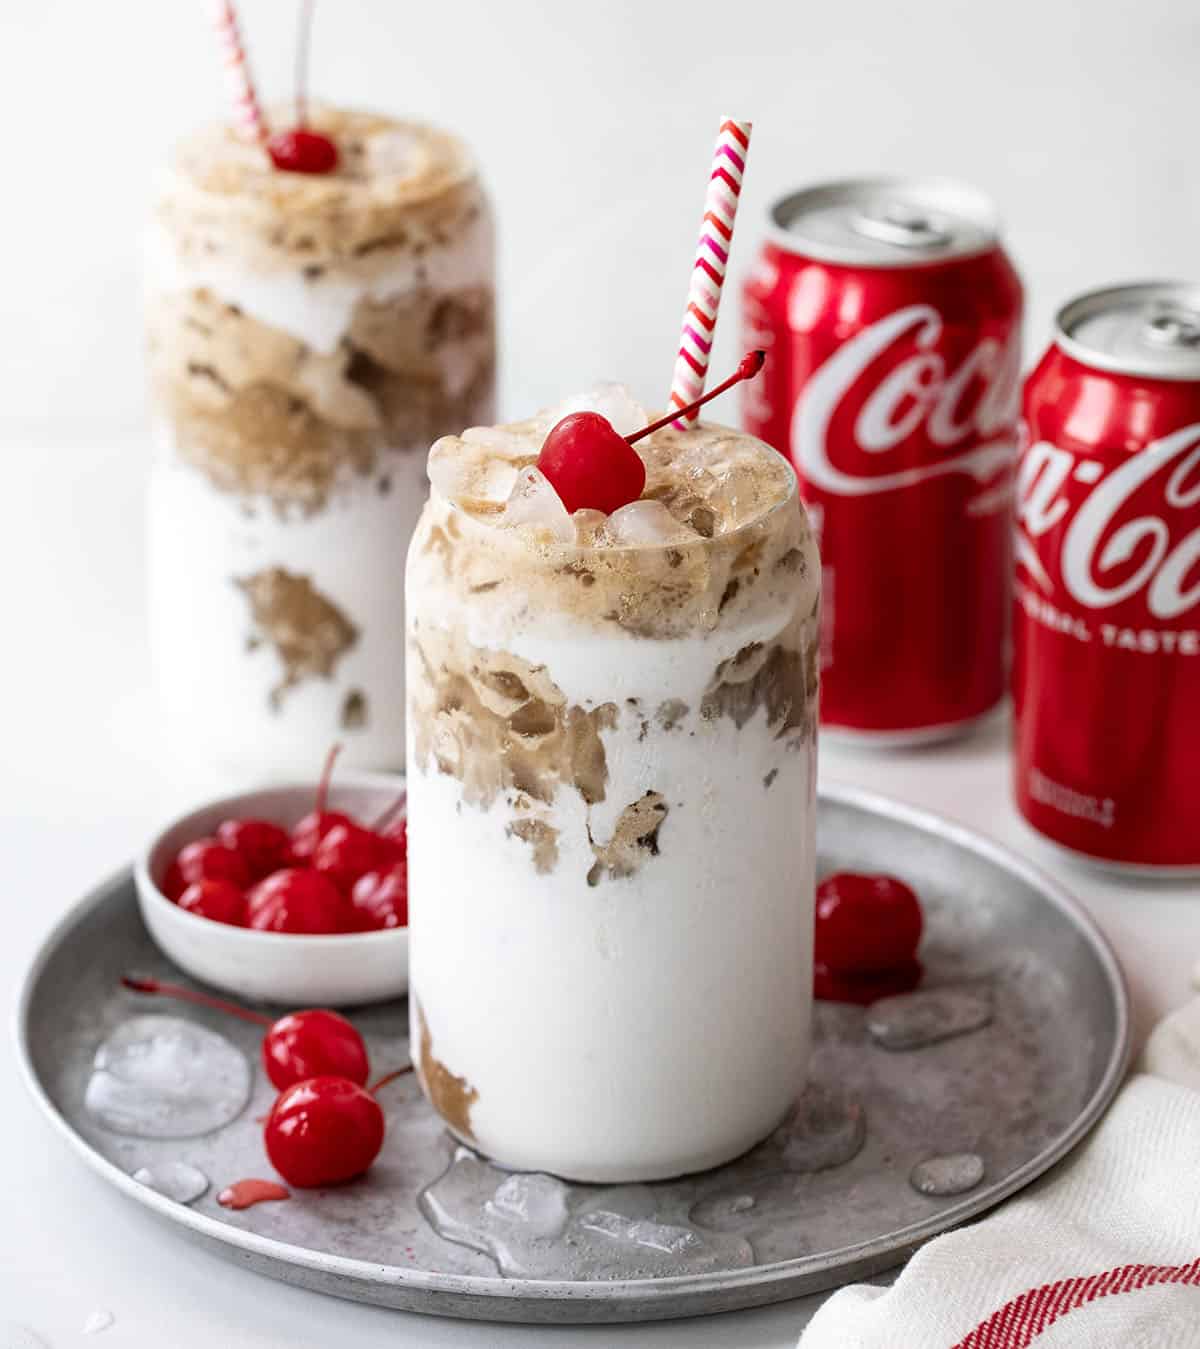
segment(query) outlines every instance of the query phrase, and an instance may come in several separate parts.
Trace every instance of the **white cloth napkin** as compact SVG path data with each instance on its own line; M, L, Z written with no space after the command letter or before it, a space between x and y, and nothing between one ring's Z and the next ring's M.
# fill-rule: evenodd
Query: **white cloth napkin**
M800 1339L800 1349L1044 1349L1200 1349L1200 1001L1199 997L1163 1021L1152 1034L1138 1068L1089 1139L1048 1176L980 1222L932 1241L917 1253L890 1289L853 1285L834 1294L817 1313Z

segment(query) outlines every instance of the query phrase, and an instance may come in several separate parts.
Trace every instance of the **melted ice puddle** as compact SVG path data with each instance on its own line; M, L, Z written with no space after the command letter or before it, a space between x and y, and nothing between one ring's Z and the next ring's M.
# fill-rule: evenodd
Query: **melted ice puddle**
M803 1092L791 1116L761 1148L778 1153L783 1170L803 1173L821 1171L847 1164L862 1150L866 1136L866 1117L862 1106L836 1090L813 1082Z
M874 1041L885 1049L896 1051L917 1049L974 1031L990 1023L993 1013L992 990L988 984L925 990L878 1000L867 1009L866 1028Z
M930 1158L916 1165L910 1175L910 1183L919 1193L933 1197L946 1197L964 1193L976 1187L984 1179L985 1165L980 1155L972 1153L959 1153Z
M765 1142L744 1158L762 1168L761 1174L699 1201L691 1208L690 1221L712 1231L742 1233L749 1239L795 1212L799 1181L793 1177L843 1166L852 1161L864 1147L867 1129L864 1107L834 1087L817 1082L808 1084L790 1116Z
M681 1219L657 1213L654 1194L647 1186L574 1186L544 1174L502 1173L465 1148L459 1148L449 1169L421 1195L421 1208L433 1228L444 1238L491 1256L505 1277L599 1280L663 1277L750 1266L755 1258L749 1244L740 1238L700 1232Z
M203 1195L208 1189L210 1181L202 1171L186 1163L176 1161L162 1163L149 1167L143 1167L132 1173L132 1179L180 1204L190 1204Z
M222 1035L174 1016L144 1015L126 1021L97 1048L85 1096L85 1105L96 1121L112 1132L145 1138L168 1139L195 1137L213 1132L238 1117L248 1101L252 1085L252 1069L245 1055Z

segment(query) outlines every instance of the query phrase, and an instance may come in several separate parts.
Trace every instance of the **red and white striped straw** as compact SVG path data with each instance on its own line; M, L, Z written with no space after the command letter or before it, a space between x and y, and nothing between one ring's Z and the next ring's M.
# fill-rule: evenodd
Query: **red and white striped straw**
M713 157L702 222L683 321L681 340L673 375L668 407L682 408L698 399L703 391L753 124L726 117L722 119ZM681 429L696 419L699 413L695 412L673 424Z
M226 76L226 80L233 106L233 119L239 133L247 139L261 143L267 139L268 131L256 94L245 50L241 40L236 12L231 0L210 0L211 15Z

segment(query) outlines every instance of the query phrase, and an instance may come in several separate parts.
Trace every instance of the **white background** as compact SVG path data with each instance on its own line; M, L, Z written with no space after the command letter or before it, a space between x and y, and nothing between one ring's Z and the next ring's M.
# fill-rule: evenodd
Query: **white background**
M807 179L882 170L968 176L999 199L1012 251L1030 287L1031 336L1041 346L1054 308L1072 289L1150 273L1198 275L1200 9L1184 0L789 4L541 3L525 0L419 5L377 0L325 0L316 27L313 82L317 93L432 118L458 129L477 148L500 216L505 410L516 413L601 377L622 378L653 402L665 395L715 126L725 110L756 121L734 263L735 275L750 259L768 198ZM149 700L142 618L141 492L145 465L137 308L138 235L156 170L177 132L220 111L223 92L199 0L9 0L0 7L0 450L5 468L0 494L0 1001L7 1007L33 949L55 917L98 877L125 862L154 821L190 791L185 771L160 757ZM17 1085L11 1042L0 1038L0 1349L6 1320L31 1324L54 1346L501 1346L781 1346L795 1342L804 1314L797 1305L685 1326L590 1332L501 1330L388 1314L287 1290L190 1251L90 1177L49 1133ZM1200 937L1195 889L1118 885L1065 866L1020 828L1008 803L1003 725L955 748L874 759L823 750L823 775L884 790L981 828L1049 866L1077 892L1111 936L1131 977L1140 1029L1185 996ZM288 93L294 6L284 0L243 0L244 24L264 89ZM732 311L722 324L714 369L725 370L738 351ZM117 1320L97 1341L82 1338L85 1317L103 1307Z
M966 176L995 197L1031 293L1032 334L1041 345L1054 307L1075 288L1143 274L1196 274L1200 184L1195 152L1200 110L1200 8L1186 0L858 0L665 3L660 0L443 0L318 0L311 79L316 93L428 118L456 129L476 148L497 206L501 231L506 390L525 407L602 376L627 380L655 402L666 395L714 133L724 111L756 122L734 257L735 277L752 254L768 200L808 179L882 171ZM70 418L89 432L137 426L141 399L137 302L139 229L157 169L179 132L223 111L224 91L200 0L11 0L0 6L4 279L0 292L0 423ZM243 26L264 95L290 97L295 5L291 0L241 0ZM736 324L725 318L715 366L723 371L736 349Z

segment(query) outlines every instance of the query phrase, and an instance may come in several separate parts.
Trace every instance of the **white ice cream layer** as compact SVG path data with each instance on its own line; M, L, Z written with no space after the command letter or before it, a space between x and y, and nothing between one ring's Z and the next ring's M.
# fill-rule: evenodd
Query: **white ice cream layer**
M608 772L605 799L589 808L573 785L560 785L543 817L557 829L558 861L550 873L536 872L530 848L508 832L518 818L511 794L483 809L463 801L460 781L409 759L411 986L430 1030L433 1056L478 1093L469 1118L476 1145L508 1166L603 1182L653 1179L716 1165L753 1145L779 1122L803 1081L809 1038L813 909L815 746L811 738L785 748L761 707L739 728L729 716L703 720L698 702L718 663L746 643L778 636L781 616L771 622L674 642L577 632L572 640L525 635L502 648L545 668L573 704L617 703L619 724L602 733ZM669 808L652 854L632 876L587 881L596 858L588 838L605 845L623 808L650 791L662 792ZM668 697L686 700L691 711L669 731L653 713Z
M493 243L490 223L481 215L448 244L429 248L419 257L408 253L369 281L346 281L332 267L323 275L309 280L300 268L252 269L241 260L222 257L183 261L169 232L159 223L152 224L145 239L145 284L149 294L205 289L258 321L303 341L310 349L325 354L333 353L348 330L357 304L364 299L382 302L404 292L419 289L452 292L475 286L491 286L493 275Z
M215 489L205 476L170 452L161 454L152 472L148 502L151 639L171 740L183 758L257 778L273 775L311 776L325 749L337 739L344 743L342 762L351 767L398 767L404 757L404 693L403 576L406 547L427 493L422 452L389 453L377 474L344 482L319 513L281 517L265 499L248 514L244 497ZM235 582L273 566L307 578L358 629L357 642L340 657L330 678L308 677L284 692L275 711L269 696L284 678L284 666L270 641L247 647L255 628L249 598ZM346 695L357 688L366 698L366 726L344 729L341 719ZM381 494L377 480L386 471L391 489Z

